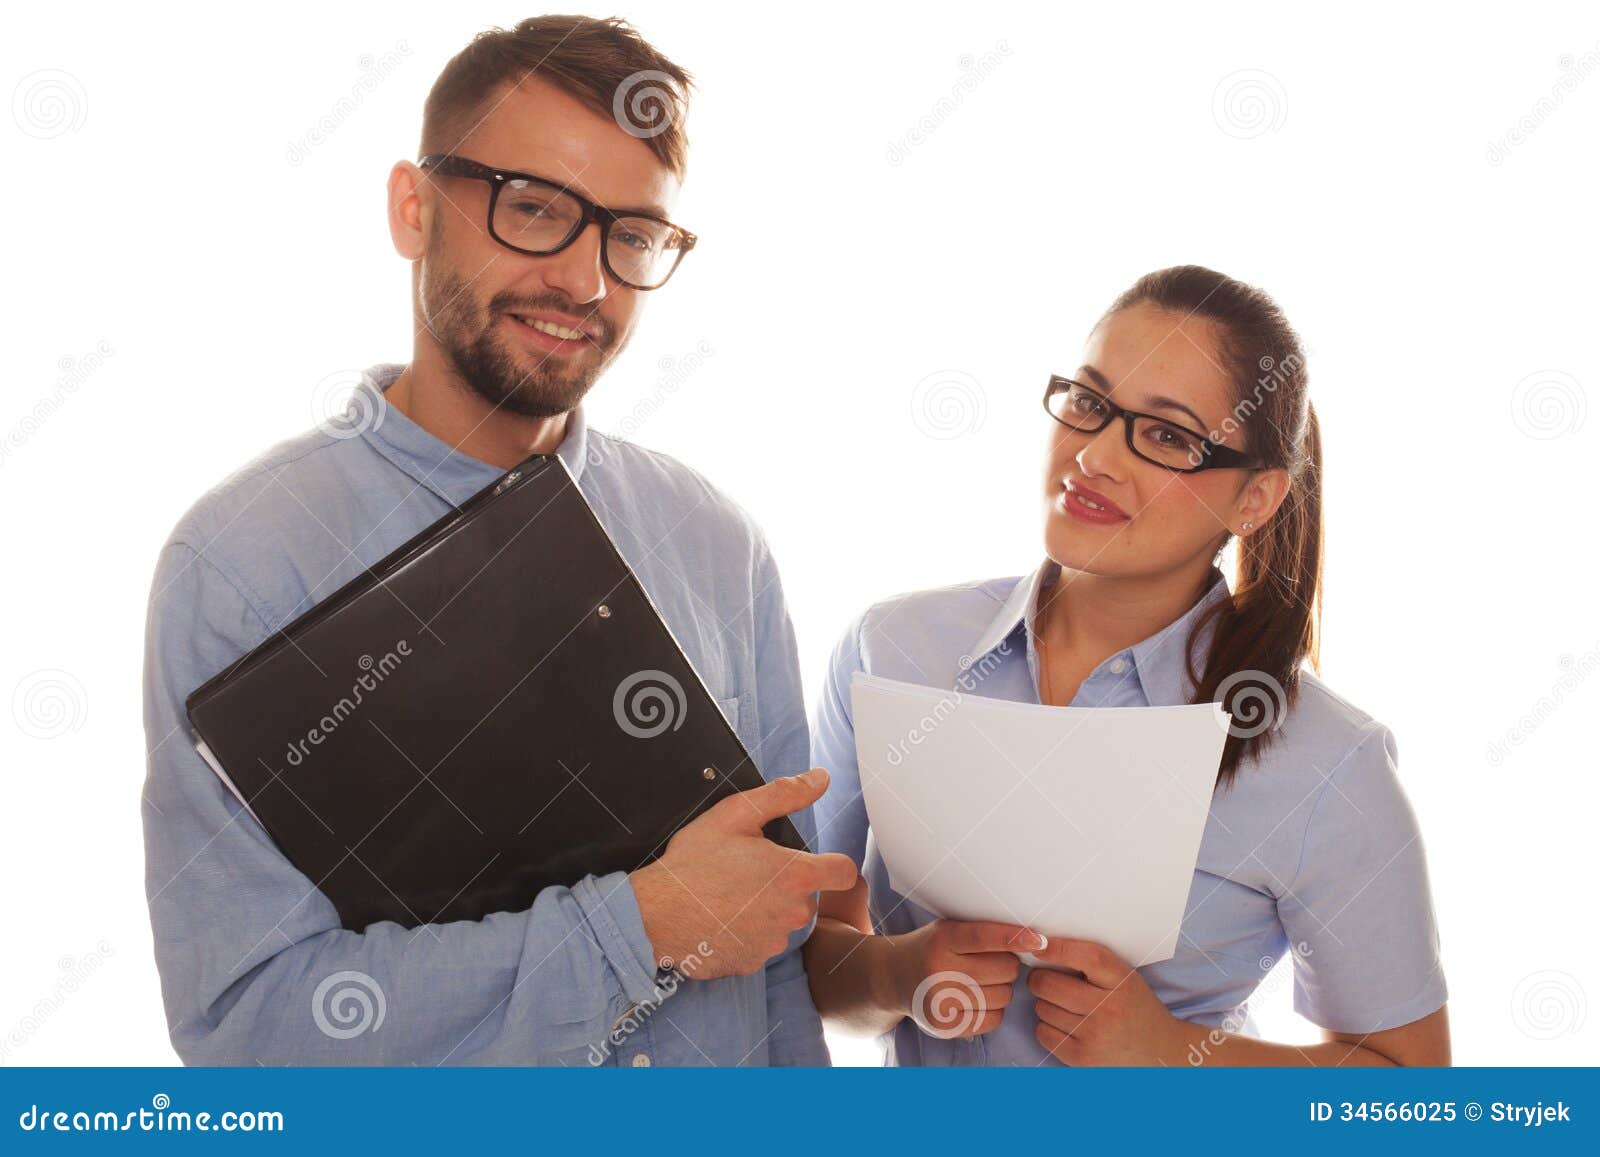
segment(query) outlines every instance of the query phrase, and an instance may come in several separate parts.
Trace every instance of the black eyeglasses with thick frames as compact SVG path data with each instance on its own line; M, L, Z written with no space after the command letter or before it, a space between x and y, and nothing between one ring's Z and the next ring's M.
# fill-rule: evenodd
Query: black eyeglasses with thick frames
M601 260L607 274L620 283L642 291L662 287L689 250L697 243L697 236L654 214L633 210L614 210L597 204L558 182L526 173L502 170L452 154L431 154L422 158L418 165L439 175L486 181L490 186L487 228L494 239L511 250L533 256L550 256L571 246L592 221L601 227Z
M1190 473L1219 468L1259 468L1259 461L1241 452L1219 444L1208 437L1157 415L1128 410L1111 401L1106 395L1082 383L1057 375L1051 375L1044 397L1044 408L1057 422L1079 432L1096 434L1119 417L1124 421L1128 449L1142 459L1176 472Z

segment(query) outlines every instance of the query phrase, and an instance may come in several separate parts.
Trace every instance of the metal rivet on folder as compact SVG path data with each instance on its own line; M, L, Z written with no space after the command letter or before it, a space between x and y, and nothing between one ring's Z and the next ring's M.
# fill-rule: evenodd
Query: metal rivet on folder
M717 774L714 768L710 767L705 767L701 773L703 778L708 781L715 780Z
M611 611L608 605L601 604L597 609L597 613L600 618L609 618L611 615Z

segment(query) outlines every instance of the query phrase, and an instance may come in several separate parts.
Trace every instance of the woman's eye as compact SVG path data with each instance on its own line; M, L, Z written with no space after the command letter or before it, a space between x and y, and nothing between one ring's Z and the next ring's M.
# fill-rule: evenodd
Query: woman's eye
M1148 435L1157 446L1164 449L1177 449L1186 451L1195 447L1195 440L1183 433L1170 427L1155 425L1150 428Z

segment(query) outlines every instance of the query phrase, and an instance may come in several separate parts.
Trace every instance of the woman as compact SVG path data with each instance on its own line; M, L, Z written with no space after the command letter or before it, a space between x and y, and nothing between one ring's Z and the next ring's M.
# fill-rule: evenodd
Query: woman
M817 712L812 763L831 769L833 784L816 809L822 849L849 854L864 871L854 892L826 894L805 955L814 999L825 1019L851 1031L887 1035L890 1064L1449 1064L1446 999L1422 842L1396 775L1392 733L1300 668L1316 659L1322 552L1321 449L1302 347L1277 306L1260 291L1207 269L1186 265L1148 274L1117 299L1091 333L1080 368L1050 379L1043 492L1045 561L1032 576L918 592L870 607L840 642ZM1098 943L1045 937L1021 927L940 920L894 892L868 833L850 718L849 681L856 670L1004 699L1072 706L1136 707L1219 701L1234 715L1173 959L1135 968ZM1255 1039L1246 1008L1251 994L1285 951L1293 953L1295 1009L1322 1028L1323 1043L1301 1047ZM1237 543L1237 573L1231 589L1217 565L1227 543ZM1031 952L1054 968L1025 968L1017 954Z

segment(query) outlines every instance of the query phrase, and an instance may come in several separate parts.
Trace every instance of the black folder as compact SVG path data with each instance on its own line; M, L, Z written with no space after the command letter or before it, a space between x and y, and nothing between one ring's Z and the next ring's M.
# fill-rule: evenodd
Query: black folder
M522 463L199 687L186 701L199 751L295 866L332 901L345 928L359 930L384 919L409 927L527 909L541 888L644 865L661 854L673 832L724 796L765 781L557 455L536 455ZM765 835L793 849L805 845L785 817L766 826Z

